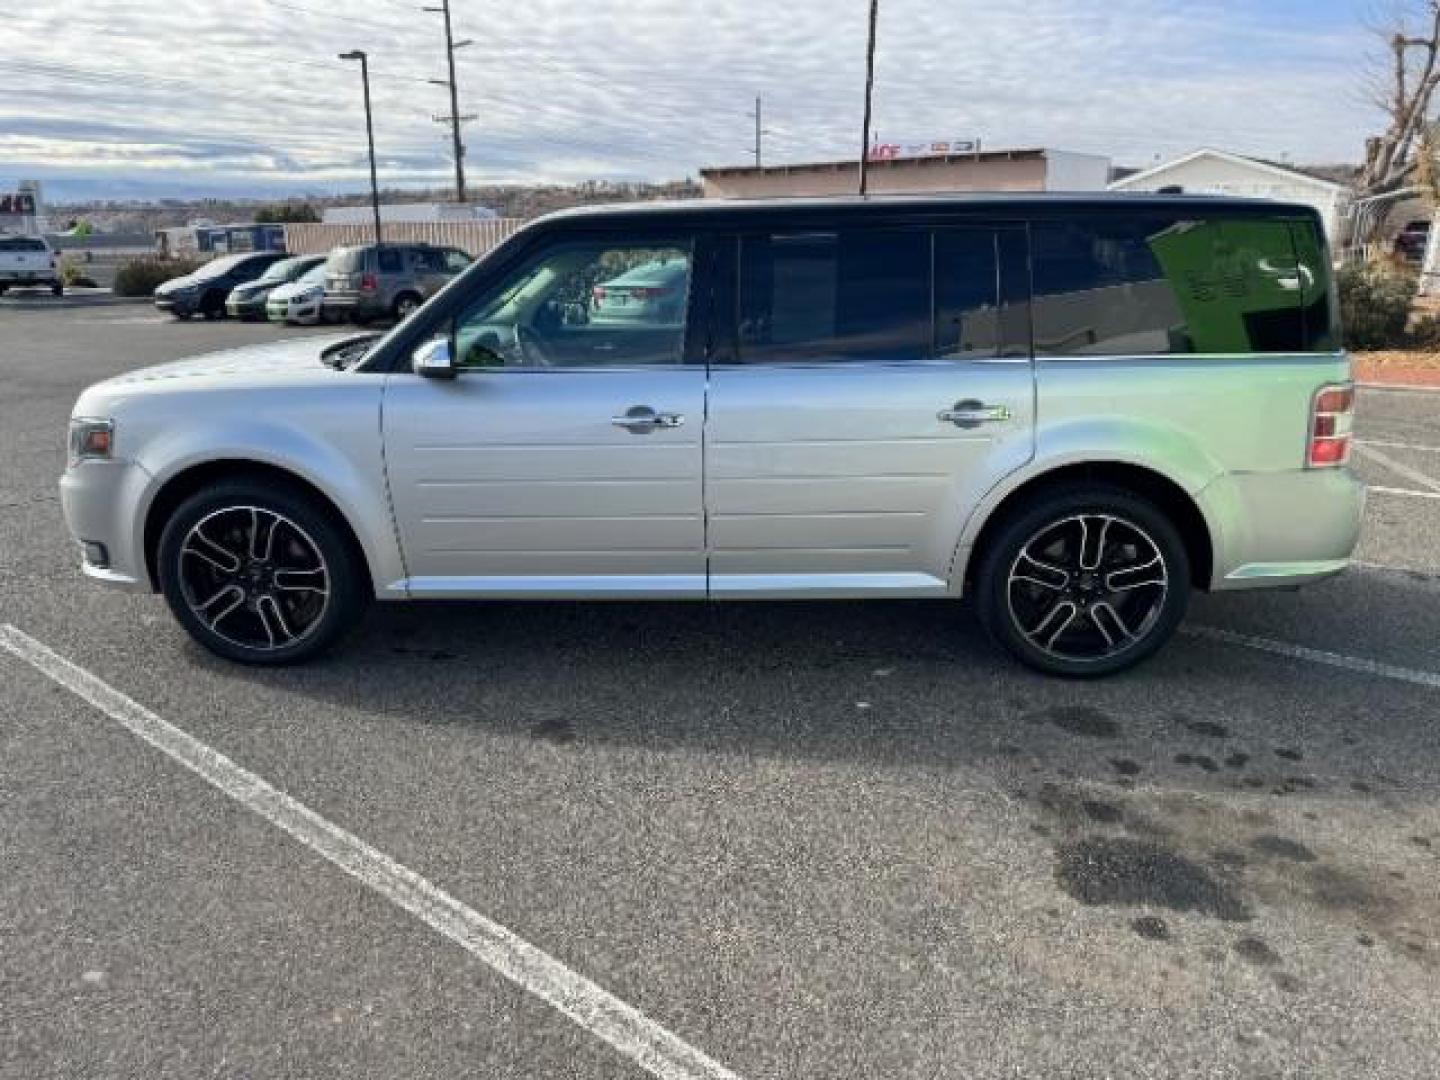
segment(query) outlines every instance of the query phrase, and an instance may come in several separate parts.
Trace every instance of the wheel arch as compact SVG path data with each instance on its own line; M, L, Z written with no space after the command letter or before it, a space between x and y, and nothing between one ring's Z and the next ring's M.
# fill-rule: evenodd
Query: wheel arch
M152 591L158 590L158 551L161 534L176 509L195 493L219 482L243 479L287 487L310 499L331 518L352 549L353 554L366 576L365 586L373 595L375 578L369 555L354 526L335 500L313 482L293 471L273 464L248 459L224 458L193 464L168 478L153 496L146 511L143 529L143 551L146 571Z
M1124 461L1092 461L1058 466L1030 477L1009 490L987 514L969 546L959 550L955 568L959 582L968 584L987 549L1006 520L1022 507L1049 490L1073 486L1079 483L1107 483L1128 490L1152 502L1172 520L1184 543L1191 568L1191 583L1196 588L1207 592L1210 588L1215 556L1215 540L1210 525L1194 498L1175 480L1152 468Z

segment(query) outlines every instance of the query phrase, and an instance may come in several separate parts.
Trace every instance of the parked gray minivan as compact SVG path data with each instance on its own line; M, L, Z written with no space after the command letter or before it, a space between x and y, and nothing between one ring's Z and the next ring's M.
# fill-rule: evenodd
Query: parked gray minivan
M327 261L324 306L326 320L349 321L361 324L377 319L405 320L431 296L471 264L470 256L457 248L415 243L388 243L336 248Z
M1341 351L1331 262L1318 214L1302 205L1191 196L932 196L651 204L567 211L532 222L386 336L293 340L120 376L87 389L75 407L62 503L91 577L120 587L161 590L178 620L207 649L246 663L282 663L313 655L356 624L367 602L435 598L720 600L970 596L986 632L1021 661L1050 674L1096 677L1135 665L1173 636L1194 589L1218 592L1306 584L1343 571L1357 541L1364 489L1347 466L1354 401L1348 357ZM611 287L648 290L626 318L611 318Z

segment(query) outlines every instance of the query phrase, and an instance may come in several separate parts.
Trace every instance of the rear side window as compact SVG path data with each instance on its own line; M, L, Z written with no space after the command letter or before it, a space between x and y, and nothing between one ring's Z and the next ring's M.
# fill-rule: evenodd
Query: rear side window
M1290 353L1314 350L1317 335L1307 335L1302 268L1288 222L1255 218L1180 220L1156 218L1101 218L1035 223L1032 229L1033 333L1036 356Z
M930 355L930 232L880 229L743 236L740 249L739 360L748 363L826 360L914 360Z
M400 273L403 268L403 260L401 251L395 248L381 247L378 253L378 264L380 273Z
M961 227L936 230L934 245L935 309L935 356L941 360L983 359L1007 356L1027 357L1029 352L1029 327L1026 309L1025 238L1021 229L996 229L980 227Z
M1291 223L1290 228L1298 264L1302 309L1303 352L1333 352L1342 348L1342 335L1339 318L1338 290L1328 246L1318 223L1305 221ZM1428 232L1429 222L1423 222L1424 227Z

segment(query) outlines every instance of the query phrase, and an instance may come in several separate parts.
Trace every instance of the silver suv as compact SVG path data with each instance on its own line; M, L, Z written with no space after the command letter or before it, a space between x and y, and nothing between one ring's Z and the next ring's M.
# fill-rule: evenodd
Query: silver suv
M279 664L315 654L356 624L368 602L440 598L784 599L971 596L984 629L1020 660L1049 673L1091 677L1127 668L1160 648L1183 618L1190 593L1298 585L1341 572L1357 540L1364 491L1347 466L1354 399L1348 357L1340 350L1331 266L1318 216L1308 208L1259 201L1131 195L652 204L556 213L522 230L385 337L288 341L131 373L87 389L75 407L62 503L90 577L123 587L162 591L176 617L201 644L236 661ZM617 319L616 289L680 293L678 309L644 294L640 311Z
M385 318L401 321L407 318L431 296L470 265L470 256L458 249L411 242L336 248L327 259L323 311L324 318L340 321L348 319L358 324Z

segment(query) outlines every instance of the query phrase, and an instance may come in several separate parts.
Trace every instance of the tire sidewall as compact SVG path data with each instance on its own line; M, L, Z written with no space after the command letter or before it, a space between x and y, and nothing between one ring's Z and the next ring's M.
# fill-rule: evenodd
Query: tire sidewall
M351 543L334 521L332 515L302 493L269 484L235 481L204 489L183 502L166 522L157 547L157 575L162 593L175 617L198 644L227 659L254 665L280 665L301 661L324 651L357 623L366 605L363 574ZM312 631L299 641L277 650L250 649L216 634L188 607L179 575L180 549L192 526L215 512L239 506L254 506L280 513L304 530L319 549L327 567L331 591L329 605Z
M988 547L976 576L977 611L982 625L993 640L1030 667L1049 674L1075 678L1096 678L1129 669L1151 656L1171 638L1186 614L1190 592L1190 563L1183 539L1170 518L1150 501L1121 488L1099 485L1086 485L1073 491L1055 490L1032 499L1007 518ZM1068 660L1047 654L1027 639L1014 622L1008 596L1009 569L1021 548L1049 523L1080 513L1092 512L1126 518L1145 530L1160 550L1168 569L1167 595L1159 617L1144 638L1121 652L1097 661Z

